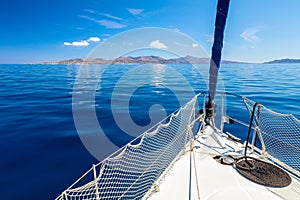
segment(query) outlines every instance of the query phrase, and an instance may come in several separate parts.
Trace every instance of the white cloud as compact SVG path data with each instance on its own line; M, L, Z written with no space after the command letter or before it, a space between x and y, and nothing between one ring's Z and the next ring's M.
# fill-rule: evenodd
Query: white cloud
M192 47L197 47L200 46L196 43L192 43Z
M92 21L96 21L96 19L85 15L78 15L78 17Z
M249 28L251 29L247 29L242 33L241 33L240 37L241 37L245 40L251 42L255 42L259 41L259 37L255 34L260 31L258 28Z
M64 42L64 45L67 46L88 46L91 44L88 42L98 42L102 40L98 37L90 37L89 39L85 40L70 42Z
M148 45L152 48L164 49L168 47L163 43L158 40L155 40L153 41Z
M89 42L85 41L87 40L81 40L83 41L78 41L72 42L72 45L75 46L89 46Z
M144 10L145 9L139 9L127 8L128 11L133 15L137 15L141 14Z
M122 24L121 23L109 20L99 20L96 22L102 26L106 27L107 28L114 29L118 29L126 27L126 25Z
M89 42L85 41L87 40L81 40L83 41L78 41L72 42L72 45L75 46L89 46Z
M205 34L206 40L206 42L211 43L213 43L214 39L214 35L209 34Z
M81 27L73 27L77 30L87 30L85 28Z
M180 28L179 30L176 26L170 25L168 25L168 28L173 30L177 32L180 32Z
M107 37L111 36L111 34L105 33L100 35L103 37Z
M118 17L105 13L100 13L100 15L102 15L108 18L121 21L124 19L119 17Z
M72 46L72 43L68 42L64 42L64 45L67 46Z
M94 14L96 12L94 10L88 9L84 9L84 11L89 13Z
M84 15L78 15L78 17L89 20L98 24L107 28L112 29L118 29L126 27L126 25L115 21L109 20L98 20L92 17L91 17ZM101 15L108 17L107 18L115 19L116 20L123 21L123 19L115 16L113 16L109 14L103 13L98 14Z
M83 41L75 41L71 43L69 42L64 42L64 45L67 46L89 46L89 42L85 40L81 40Z
M98 37L91 37L86 41L91 42L99 42L101 39Z

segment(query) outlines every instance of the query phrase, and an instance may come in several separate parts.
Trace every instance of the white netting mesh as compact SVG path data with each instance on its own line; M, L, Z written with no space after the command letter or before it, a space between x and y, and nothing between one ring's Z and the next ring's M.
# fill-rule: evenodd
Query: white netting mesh
M266 151L270 155L291 167L300 173L300 121L293 116L294 115L276 113L268 109L261 105L260 112L259 127L260 127L262 138L265 145Z
M262 149L262 153L266 152L265 156L271 159L300 177L300 121L291 114L283 114L277 113L269 109L262 105L256 107L254 121L252 125L254 132L258 131L260 142L257 146ZM238 128L233 129L235 134L240 133L246 133L238 136L244 139L248 130L250 119L255 102L246 98L237 95L227 94L227 98L226 115L231 118L233 118L235 122L240 123L246 127L242 127L234 123ZM258 122L258 129L254 129L257 127ZM252 140L253 143L256 140ZM254 139L255 135L253 135Z
M191 123L194 119L194 113L196 98L194 99L181 108L170 116L165 124L161 123L157 124L153 131L146 132L139 137L134 141L122 148L119 154L113 157L109 157L90 170L61 195L56 199L69 199L67 200L79 199L142 199L157 180L170 165L175 158L184 150L185 146L190 140ZM89 175L94 173L95 178L84 184L79 183Z

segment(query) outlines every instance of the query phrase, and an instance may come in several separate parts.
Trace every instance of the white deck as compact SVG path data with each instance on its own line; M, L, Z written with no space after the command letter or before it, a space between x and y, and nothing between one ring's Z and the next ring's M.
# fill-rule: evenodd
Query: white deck
M225 144L222 149L219 144L217 144L211 127L207 127L205 133L201 133L194 144L194 152L196 164L194 165L192 158L191 191L191 199L197 200L199 196L201 200L205 199L216 200L220 199L225 200L243 199L244 200L252 199L257 200L263 200L270 199L275 200L277 199L300 200L300 187L299 180L292 177L292 182L288 187L282 188L270 188L254 183L240 175L233 166L223 165L212 158L213 155L228 154L238 154L242 155L243 151L243 145L237 142L230 141L225 135L219 138ZM188 149L185 154L176 162L159 185L159 192L154 193L149 199L154 200L177 199L175 200L189 199L190 175L190 152ZM197 193L195 168L197 174L199 194Z

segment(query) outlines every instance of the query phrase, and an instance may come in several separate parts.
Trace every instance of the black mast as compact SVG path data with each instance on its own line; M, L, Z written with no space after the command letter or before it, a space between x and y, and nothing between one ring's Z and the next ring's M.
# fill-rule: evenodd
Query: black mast
M213 46L212 49L212 54L210 64L210 69L209 74L210 72L209 81L209 101L207 104L207 111L208 117L214 114L215 110L214 100L216 89L217 80L219 68L220 68L221 56L223 45L224 31L226 23L226 20L228 12L230 0L218 0L217 10L215 23L214 40Z

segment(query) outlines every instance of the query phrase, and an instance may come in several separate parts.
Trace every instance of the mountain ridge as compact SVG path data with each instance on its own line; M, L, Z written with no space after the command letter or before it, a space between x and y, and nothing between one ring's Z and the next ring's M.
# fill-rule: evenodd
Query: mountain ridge
M282 59L278 59L266 62L263 63L265 64L283 64L296 63L300 63L300 59L295 59L286 58Z
M38 64L206 64L210 62L210 58L201 58L190 56L189 55L184 57L172 58L168 59L157 56L152 55L150 56L139 56L135 57L129 56L122 56L117 58L113 60L108 60L100 58L77 58L60 61L52 62L42 62ZM222 60L222 63L230 64L245 64L245 62L241 62L228 60Z
M210 62L210 58L206 57L202 57L202 58L190 56L188 55L184 57L172 58L167 59L159 56L149 55L151 56L135 56L137 57L129 56L122 56L117 58L113 60L108 60L100 58L75 58L66 60L50 62L41 62L37 64L206 64ZM270 61L259 63L255 63L258 64L281 64L300 63L300 59L295 59L286 58L282 59L278 59ZM223 65L224 64L251 64L251 62L246 62L227 60L222 60Z

